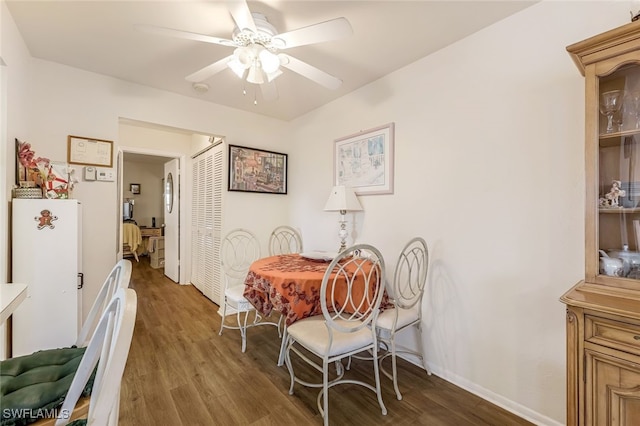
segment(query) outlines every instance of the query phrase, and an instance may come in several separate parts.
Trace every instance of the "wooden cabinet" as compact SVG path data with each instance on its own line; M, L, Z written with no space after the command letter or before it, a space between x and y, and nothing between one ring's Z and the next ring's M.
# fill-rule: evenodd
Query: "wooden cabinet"
M640 425L640 20L569 46L568 50L585 79L585 159L586 163L585 254L585 278L574 286L560 298L567 306L567 425Z
M585 353L586 382L587 386L593 393L587 395L586 424L617 426L615 425L637 425L640 414L640 375L638 369L640 358L635 357L635 363L628 360L626 356L618 359L616 351L610 354L605 351L593 351L586 348Z

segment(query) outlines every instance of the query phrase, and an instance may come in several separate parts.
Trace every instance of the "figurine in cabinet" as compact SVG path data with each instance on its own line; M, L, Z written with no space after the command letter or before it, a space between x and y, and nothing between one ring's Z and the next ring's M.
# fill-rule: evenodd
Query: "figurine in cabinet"
M605 205L608 207L619 207L619 198L626 196L626 191L621 189L621 181L617 180L612 180L612 186L609 192L605 195L606 203Z

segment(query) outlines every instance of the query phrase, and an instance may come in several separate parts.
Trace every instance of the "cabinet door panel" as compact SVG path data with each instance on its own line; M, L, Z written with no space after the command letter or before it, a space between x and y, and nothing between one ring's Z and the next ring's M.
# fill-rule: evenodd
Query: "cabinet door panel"
M585 353L586 357L586 387L588 391L586 397L586 425L592 425L630 426L640 424L640 357L632 356L626 353L618 352L624 359L586 349Z

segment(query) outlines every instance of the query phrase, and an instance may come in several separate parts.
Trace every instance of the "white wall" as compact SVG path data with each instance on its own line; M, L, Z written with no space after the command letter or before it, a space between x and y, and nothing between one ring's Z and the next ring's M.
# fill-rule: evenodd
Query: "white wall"
M349 215L356 224L357 241L371 243L381 248L391 273L401 247L413 236L424 236L431 250L431 266L424 306L425 324L423 337L429 363L437 374L541 424L565 423L565 310L558 298L583 277L584 259L584 95L584 80L564 48L568 45L627 22L629 5L623 2L542 2L296 120L292 126L291 190L293 195L292 220L301 226L307 248L334 248L336 241L338 214L321 211L332 184L332 140L390 122L395 122L395 194L358 197L365 212Z
M6 65L0 65L0 166L0 229L0 283L11 280L11 258L9 254L10 238L10 208L11 189L15 182L15 156L14 139L10 135L23 133L27 127L27 99L29 76L26 66L30 61L30 56L20 36L4 1L0 1L0 57ZM6 351L5 344L5 325L0 325L0 359L4 359Z
M152 218L156 217L156 226L158 227L164 222L163 186L162 182L164 174L164 169L163 164L157 163L150 163L131 161L125 160L123 170L123 189L124 199L130 199L134 200L134 219L139 226L152 227ZM140 194L133 194L130 190L130 184L137 183L140 187Z
M27 49L4 2L0 1L0 56L7 65L2 66L2 75L0 95L0 102L2 121L0 141L1 147L0 164L5 165L0 172L3 176L0 189L0 254L5 254L0 263L0 280L6 280L10 278L10 257L6 256L10 235L8 227L8 214L10 207L8 203L11 197L11 189L15 182L15 148L13 135L22 134L27 128L27 98L30 77L26 66L31 60Z

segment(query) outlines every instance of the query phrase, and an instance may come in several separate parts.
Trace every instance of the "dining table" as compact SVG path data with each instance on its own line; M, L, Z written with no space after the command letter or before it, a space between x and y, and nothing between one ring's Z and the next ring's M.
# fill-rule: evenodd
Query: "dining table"
M244 296L256 309L261 316L267 317L275 311L282 315L287 327L298 320L322 314L320 291L323 278L330 264L331 257L323 258L310 258L300 254L285 254L262 258L255 261L250 265L244 284ZM381 304L380 310L392 308L393 304L385 290ZM277 365L282 365L283 359L282 347Z

